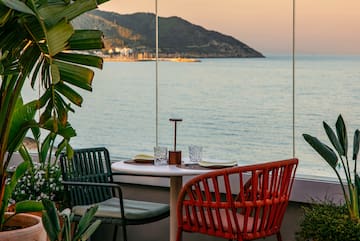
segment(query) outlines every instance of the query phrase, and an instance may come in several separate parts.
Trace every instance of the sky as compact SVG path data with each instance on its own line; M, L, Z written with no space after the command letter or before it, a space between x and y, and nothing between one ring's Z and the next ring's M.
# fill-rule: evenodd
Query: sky
M161 17L178 16L194 24L202 26L209 30L214 30L224 34L232 36L253 48L263 53L292 53L292 0L224 0L220 1L210 0L157 0L158 14ZM298 54L353 54L360 55L360 0L296 0L295 7L295 31L296 35L295 42L295 49ZM155 13L155 0L112 0L99 6L101 10L128 14L138 12L150 12Z

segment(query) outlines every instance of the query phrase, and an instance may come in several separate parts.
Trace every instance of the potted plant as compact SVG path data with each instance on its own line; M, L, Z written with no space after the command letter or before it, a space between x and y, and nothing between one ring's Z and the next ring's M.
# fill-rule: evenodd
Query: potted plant
M31 128L34 137L33 141L36 146L37 154L34 158L25 147L22 153L23 159L29 162L30 166L22 177L18 181L16 186L12 193L11 200L15 203L25 200L35 200L39 201L45 198L55 202L60 206L61 206L64 200L64 188L62 184L62 176L60 167L58 161L59 156L65 147L61 145L56 145L56 138L59 134L53 132L49 132L43 141L40 140L40 129L36 127ZM61 128L57 131L63 136L63 140L59 143L64 143L64 136L68 140L75 135L75 131L69 124L65 129ZM67 148L72 148L68 146Z
M55 133L68 126L68 111L74 111L70 103L81 107L82 99L81 95L77 92L77 88L90 91L94 73L89 67L101 68L103 62L102 58L77 51L85 51L103 48L102 33L94 30L75 30L70 21L85 12L93 9L107 0L79 0L75 1L55 0L48 1L0 0L0 74L1 78L0 89L0 221L0 241L6 223L9 219L4 216L12 191L15 187L17 182L32 163L26 160L19 165L8 182L9 175L8 170L9 163L14 152L18 151L26 157L26 151L21 144L24 137L30 128L37 127L43 128ZM21 98L21 92L25 84L33 87L39 82L44 91L41 96L28 103L24 104ZM23 212L34 207L17 202L15 212ZM38 122L34 121L34 117L37 110L42 111ZM68 138L59 145L64 148L68 147ZM67 151L71 154L71 147Z
M348 137L345 123L341 115L339 115L335 125L336 129L336 133L326 122L323 122L323 126L328 138L332 145L333 149L315 137L308 134L303 134L305 141L311 145L314 149L329 165L333 170L337 177L342 190L344 201L344 207L330 203L316 204L309 209L305 209L305 218L302 224L302 228L311 228L323 239L314 239L317 240L343 240L344 236L342 233L342 229L339 228L340 223L345 227L354 227L352 234L360 233L360 220L359 203L360 199L359 195L360 187L360 179L357 170L357 161L359 150L360 136L360 132L357 128L354 133L353 142L353 147L351 161L348 157ZM334 225L330 227L330 223L329 222L326 229L318 228L318 222L308 226L309 218L315 217L329 217ZM306 231L301 233L312 233L312 231L307 229ZM360 240L360 236L356 236L356 240ZM322 229L325 230L324 233L320 233ZM332 233L328 231L332 229ZM335 220L338 218L342 220ZM325 220L320 221L325 222Z
M54 203L47 199L43 199L42 202L44 206L44 209L42 218L43 224L48 235L49 241L69 241L88 240L93 233L94 233L101 223L100 220L93 221L93 218L99 206L93 206L88 209L82 217L79 222L75 227L72 224L74 215L71 213L70 209L64 209L60 214L54 204Z

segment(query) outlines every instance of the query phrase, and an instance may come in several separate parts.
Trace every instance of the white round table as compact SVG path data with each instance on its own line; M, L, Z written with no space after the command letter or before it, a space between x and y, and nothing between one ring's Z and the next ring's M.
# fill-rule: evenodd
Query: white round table
M187 167L182 168L182 167L175 165L171 165L155 166L151 164L129 163L123 161L112 163L112 170L115 172L119 172L123 174L130 175L150 176L159 177L170 177L170 202L169 200L170 208L170 241L176 241L177 223L176 211L178 195L182 187L182 177L187 176L196 175L208 172L214 170L210 168L204 169L195 168Z

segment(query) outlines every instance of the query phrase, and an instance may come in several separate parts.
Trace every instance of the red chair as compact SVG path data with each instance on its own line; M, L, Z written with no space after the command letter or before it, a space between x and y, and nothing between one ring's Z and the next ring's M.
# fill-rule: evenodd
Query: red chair
M185 184L180 192L177 207L178 224L177 237L177 241L181 241L182 237L182 232L196 232L238 241L256 239L277 234L277 240L281 241L280 227L287 207L296 169L298 164L298 159L294 159L244 166L221 169L206 173L195 177Z

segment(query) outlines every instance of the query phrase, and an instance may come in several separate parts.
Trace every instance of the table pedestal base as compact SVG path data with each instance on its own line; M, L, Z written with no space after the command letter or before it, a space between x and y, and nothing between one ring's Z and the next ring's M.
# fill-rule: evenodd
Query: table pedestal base
M170 177L170 206L175 208L171 209L170 216L170 241L176 241L177 227L177 209L176 211L178 197L180 190L181 192L182 184L182 177L180 176L172 176L174 177Z

